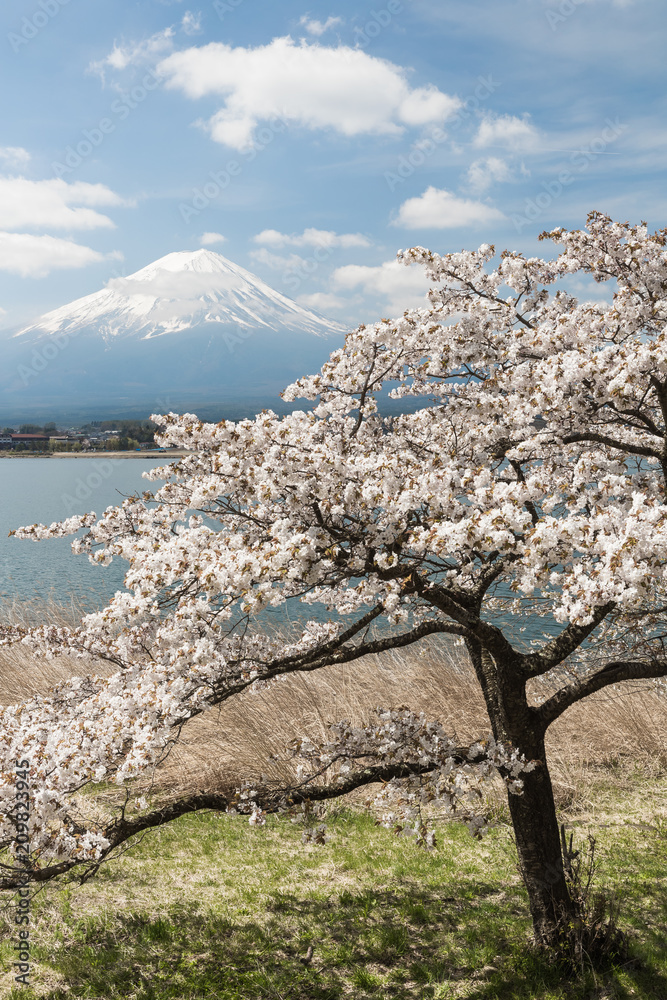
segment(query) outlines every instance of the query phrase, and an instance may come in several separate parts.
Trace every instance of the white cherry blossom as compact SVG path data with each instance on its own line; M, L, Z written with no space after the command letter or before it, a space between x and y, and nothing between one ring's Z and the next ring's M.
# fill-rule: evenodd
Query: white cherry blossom
M167 484L93 516L17 529L16 536L39 539L78 534L72 548L97 562L127 559L126 590L72 629L2 627L3 643L23 642L41 655L79 654L85 678L63 683L47 695L0 711L0 841L10 847L15 833L13 762L29 758L34 793L29 823L34 865L58 875L53 859L93 863L144 826L156 825L149 807L138 801L133 820L110 826L70 812L80 788L103 779L123 784L153 770L188 719L251 686L443 634L464 640L485 696L494 738L484 751L485 764L504 774L537 936L547 939L568 901L542 737L549 723L582 696L629 678L665 676L664 609L667 605L667 291L666 237L592 212L585 231L543 233L563 249L549 261L489 247L441 256L419 247L398 253L405 264L423 266L433 284L428 306L354 330L321 370L285 389L285 400L310 399L312 406L281 417L268 410L248 420L205 423L192 414L155 415L161 445L186 449L189 454L147 475ZM416 797L424 762L413 742L390 787L404 790L406 824L427 844ZM264 630L262 611L298 600L307 613L299 637L287 641ZM577 676L538 707L527 703L525 682L567 663ZM580 272L614 284L613 302L578 302L567 290L568 277ZM453 801L447 759L432 758L428 793ZM421 399L417 410L383 418L381 393ZM249 814L256 824L283 800L260 787ZM390 762L395 749L389 739L368 774ZM323 602L330 621L308 620L308 607ZM539 864L561 870L554 883L542 886ZM532 624L530 644L517 637L511 622ZM531 808L542 830L529 836ZM356 767L340 786L362 780ZM354 737L348 735L346 754L354 762Z

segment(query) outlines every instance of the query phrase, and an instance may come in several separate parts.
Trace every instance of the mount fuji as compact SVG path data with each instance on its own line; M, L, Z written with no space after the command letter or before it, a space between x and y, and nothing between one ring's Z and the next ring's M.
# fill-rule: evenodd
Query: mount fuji
M20 419L145 415L152 411L195 409L201 416L240 416L266 406L280 409L279 391L299 376L318 370L334 348L341 346L346 328L296 304L248 271L219 254L206 250L170 253L129 276L110 279L105 288L45 314L1 344L4 362L0 371L0 418Z

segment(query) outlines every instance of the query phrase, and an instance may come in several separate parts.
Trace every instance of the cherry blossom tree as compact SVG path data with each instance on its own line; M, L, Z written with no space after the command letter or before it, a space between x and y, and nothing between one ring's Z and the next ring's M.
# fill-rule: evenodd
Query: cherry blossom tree
M88 674L1 713L0 841L7 847L1 887L44 881L73 869L88 874L135 835L197 809L235 809L262 823L265 813L302 807L381 779L404 805L388 805L385 820L431 842L419 805L424 798L461 810L474 832L481 824L469 801L479 783L494 772L503 776L537 943L560 948L577 913L564 860L545 748L546 729L574 703L612 684L667 675L664 644L667 570L667 265L666 236L592 212L585 231L543 233L563 249L550 261L506 251L496 259L493 246L440 256L418 247L398 255L407 264L423 265L433 285L428 306L353 331L320 371L285 390L286 400L312 399L312 407L280 417L267 411L250 420L205 424L192 415L155 416L161 444L191 451L168 467L168 484L104 512L15 532L24 537L41 538L78 533L72 548L103 564L118 556L128 561L126 590L74 628L4 626L3 643L21 642L48 656L78 653ZM296 780L281 787L266 782L191 793L154 806L133 795L137 779L160 763L189 719L240 692L290 673L354 661L369 653L409 646L436 634L464 643L486 701L492 736L463 748L437 724L404 710L383 712L365 728L335 725L325 746L301 742ZM268 635L261 612L289 601L326 607L329 621L307 620L295 641ZM110 820L87 815L81 789L103 779L128 788L125 800ZM564 289L573 275L612 283L613 300L579 302ZM388 387L396 398L419 397L416 411L382 418L377 397ZM30 768L31 795L16 804L16 768ZM534 695L538 679L551 683L547 697ZM105 676L90 672L104 660Z

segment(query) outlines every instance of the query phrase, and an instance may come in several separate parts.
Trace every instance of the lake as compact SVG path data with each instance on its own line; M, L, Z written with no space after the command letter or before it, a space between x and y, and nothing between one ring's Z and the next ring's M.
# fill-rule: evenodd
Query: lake
M33 601L40 608L48 599L65 606L72 601L84 611L93 611L103 607L117 590L122 588L127 562L117 558L107 567L91 563L85 555L75 555L71 550L71 537L36 541L7 537L10 530L35 523L50 524L74 515L94 511L99 517L108 506L120 503L123 497L134 493L158 489L162 482L143 480L142 472L170 461L168 455L157 454L146 458L113 458L105 456L78 458L0 458L0 611L15 602L24 603ZM264 614L273 625L287 624L296 619L324 619L329 615L322 605L303 606L297 601L290 601L288 606L268 609Z
M104 606L115 591L122 588L126 562L117 558L107 567L90 563L85 555L73 555L69 538L34 541L7 537L10 530L35 523L47 524L90 511L101 515L108 506L118 504L124 496L148 489L156 489L162 484L142 479L142 472L168 462L168 456L160 454L143 458L112 458L104 456L85 458L0 458L0 611L13 603L35 601L38 606L51 599L62 605L72 601L83 610L92 611ZM264 615L274 626L311 618L326 620L330 615L322 605L303 605L298 601L292 600L277 608L267 609ZM507 636L520 647L525 647L531 638L554 635L561 629L552 619L534 618L522 623L528 627L522 634L517 624L500 615L498 623L509 627Z
M59 604L73 598L88 610L103 606L117 589L121 588L126 562L116 559L108 568L91 564L85 556L75 556L71 550L71 538L34 541L7 537L10 530L35 523L47 524L93 510L99 515L109 506L119 503L123 496L158 486L143 479L142 472L165 462L164 456L132 459L119 459L100 456L93 458L0 458L0 606L16 601L55 599Z

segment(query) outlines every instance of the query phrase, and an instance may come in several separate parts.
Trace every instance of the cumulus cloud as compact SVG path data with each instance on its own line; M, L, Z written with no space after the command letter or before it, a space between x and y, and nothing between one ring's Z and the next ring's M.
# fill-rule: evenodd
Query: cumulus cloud
M285 246L336 248L367 247L371 246L371 242L360 233L352 234L338 234L333 231L320 230L315 228L306 228L302 234L284 234L274 229L264 230L253 238L256 243L277 248Z
M226 237L220 233L214 232L204 232L200 238L200 246L205 247L223 243L226 241Z
M75 269L106 260L122 259L122 254L115 252L104 254L86 246L67 240L50 236L19 233L0 232L0 270L25 277L41 278L47 276L52 270Z
M310 15L303 15L300 19L299 24L305 28L308 33L314 36L319 37L331 28L343 23L342 18L340 17L329 16L325 22L310 18Z
M109 55L100 60L91 62L88 67L88 71L97 74L104 80L107 68L120 72L131 66L151 64L162 57L173 48L174 29L169 27L143 40L120 45L115 43Z
M143 278L139 279L120 277L110 279L105 286L109 289L128 297L135 296L161 298L172 301L198 300L200 296L215 290L224 290L239 287L239 278L232 274L189 271L175 271L160 269L149 279Z
M31 158L30 153L22 147L15 147L10 146L6 147L0 147L0 161L3 161L6 166L13 167L22 167L29 162Z
M538 131L527 119L509 115L494 117L488 116L482 121L476 135L473 140L473 145L477 148L484 148L490 146L502 146L515 151L523 151L532 149L537 146L539 135Z
M298 270L306 263L306 259L296 254L291 254L287 256L273 253L264 247L258 250L250 252L249 256L255 263L275 271L280 271L284 272L292 270Z
M159 63L157 69L169 88L180 90L193 100L216 94L224 100L224 106L204 124L213 140L243 151L252 147L254 131L261 121L278 119L294 125L311 129L331 129L346 136L366 134L401 135L406 126L419 126L445 119L460 107L461 101L431 86L411 88L405 69L361 50L344 46L330 47L304 40L297 44L290 36L273 39L269 44L252 48L236 47L217 42L173 53Z
M423 306L427 304L426 296L430 285L423 269L404 265L393 259L377 266L347 265L338 268L332 273L331 286L340 291L360 290L364 295L379 299L383 309L391 315L400 315L408 308Z
M319 291L314 293L298 296L296 300L299 304L306 308L314 310L325 316L329 313L335 313L345 308L348 304L347 300L332 293Z
M22 228L91 229L100 227L115 228L111 218L94 210L93 206L117 206L127 204L123 199L104 185L82 182L68 183L62 179L34 181L21 177L0 176L0 227L11 230Z
M512 180L514 175L510 167L503 159L497 157L475 160L470 166L468 172L468 184L471 190L477 194L483 193L495 182L504 182Z
M201 24L201 13L197 12L196 14L189 10L187 10L182 18L181 29L184 33L191 36L201 33L202 29Z
M408 199L400 207L398 215L392 224L409 228L456 228L464 226L481 224L501 220L505 218L501 211L482 202L463 199L444 189L429 187L421 196Z

